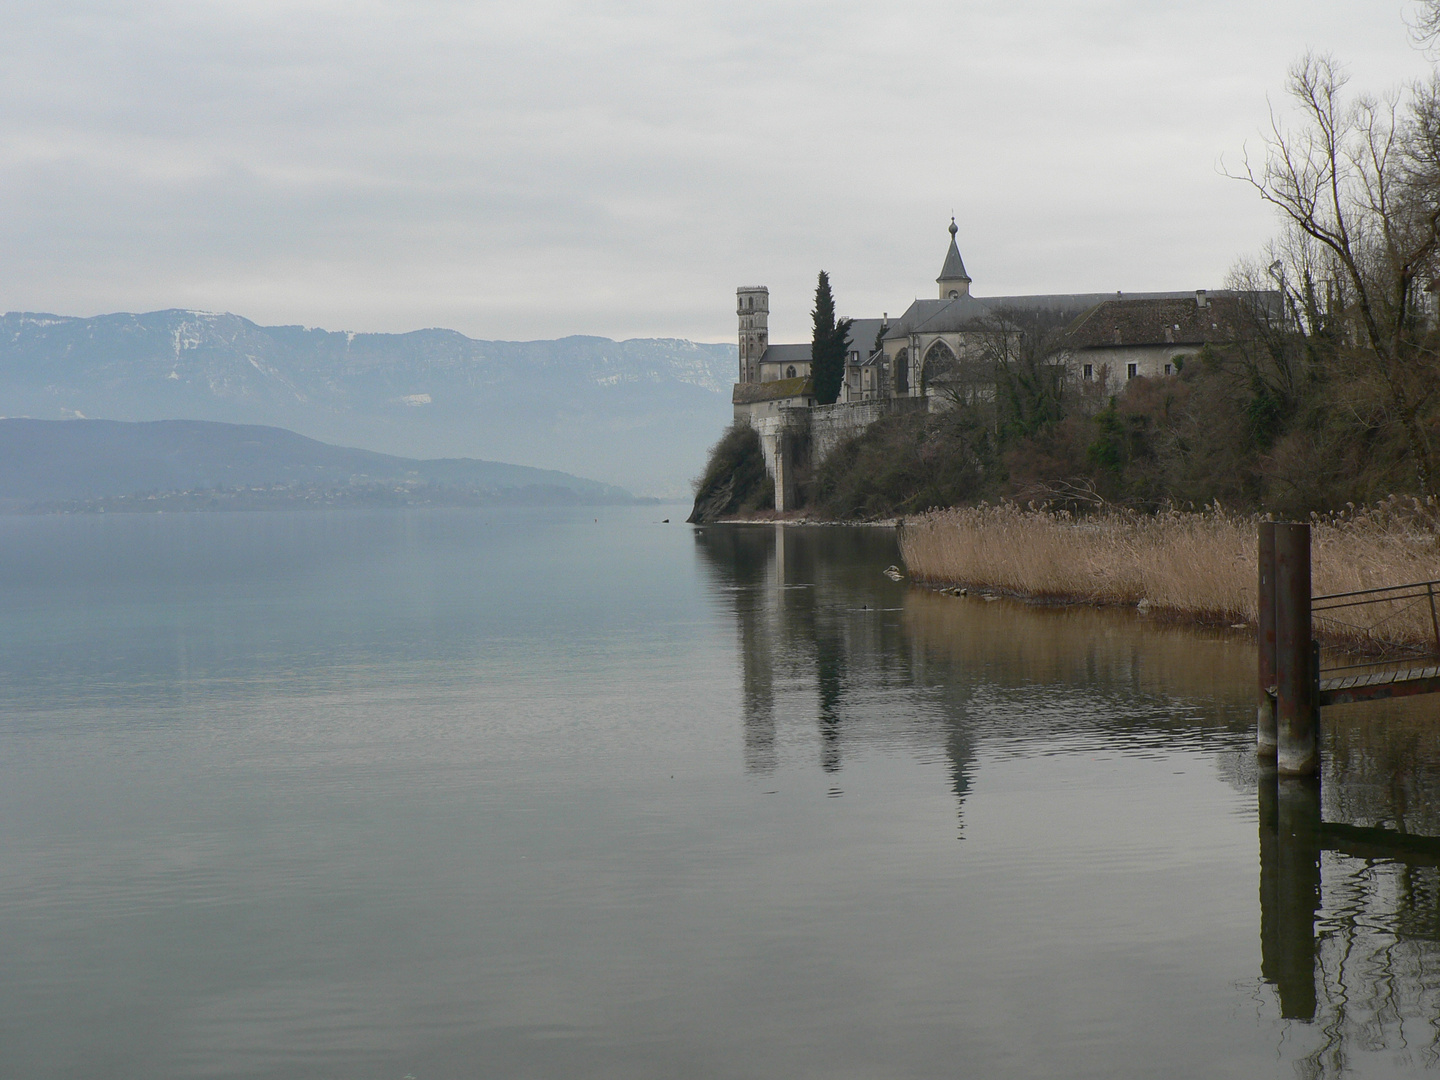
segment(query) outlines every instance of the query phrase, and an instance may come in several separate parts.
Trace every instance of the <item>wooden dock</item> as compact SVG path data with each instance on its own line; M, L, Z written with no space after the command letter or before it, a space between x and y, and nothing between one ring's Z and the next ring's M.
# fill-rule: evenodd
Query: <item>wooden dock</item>
M1319 683L1319 705L1326 706L1440 692L1440 666L1431 666L1366 672L1343 677L1322 678Z
M1321 707L1440 693L1440 579L1316 596L1311 593L1311 540L1309 523L1261 521L1258 528L1257 666L1258 684L1256 750L1261 759L1274 758L1280 775L1313 776L1320 772L1318 731ZM1323 669L1313 624L1316 617L1332 625L1347 629L1390 649L1389 657L1376 662ZM1428 611L1433 644L1421 651L1412 629L1390 641L1375 631L1408 614L1412 621L1417 610ZM1374 613L1360 614L1357 609L1384 605ZM1433 661L1420 667L1421 657Z

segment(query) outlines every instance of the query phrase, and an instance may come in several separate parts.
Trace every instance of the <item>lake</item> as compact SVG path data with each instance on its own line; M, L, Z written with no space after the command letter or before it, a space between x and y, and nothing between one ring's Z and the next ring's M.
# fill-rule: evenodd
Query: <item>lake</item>
M0 517L0 1076L447 1079L453 1077L1404 1077L1440 1070L1440 859L1385 847L1395 833L1440 835L1437 699L1326 710L1321 793L1262 776L1253 756L1254 648L1242 634L1170 628L1127 611L1069 610L940 595L882 575L899 553L887 529L660 524L676 507ZM1318 820L1355 827L1337 842Z

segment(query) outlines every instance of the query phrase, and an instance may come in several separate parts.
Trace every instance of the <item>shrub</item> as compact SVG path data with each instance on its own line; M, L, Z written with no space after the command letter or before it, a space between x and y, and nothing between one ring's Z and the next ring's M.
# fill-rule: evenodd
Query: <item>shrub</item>
M766 472L759 436L748 424L737 420L712 447L705 471L694 484L696 496L689 522L713 521L721 517L751 511L774 508L773 484Z

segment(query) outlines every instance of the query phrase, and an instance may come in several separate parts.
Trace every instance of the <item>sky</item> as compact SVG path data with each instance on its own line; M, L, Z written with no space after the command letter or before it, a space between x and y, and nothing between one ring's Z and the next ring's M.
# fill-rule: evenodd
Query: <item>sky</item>
M1382 91L1429 75L1433 62L1407 36L1410 0L1139 0L856 3L848 0L708 3L532 0L522 4L365 0L225 0L221 2L7 0L0 46L0 309L83 315L180 307L235 312L261 323L391 332L443 325L479 338L532 339L582 334L734 340L736 286L770 287L772 341L807 340L816 272L830 273L841 315L875 316L934 293L952 211L975 294L1219 288L1237 258L1258 253L1278 224L1250 189L1220 174L1258 146L1272 107L1285 111L1285 70L1307 48L1344 60L1356 90Z

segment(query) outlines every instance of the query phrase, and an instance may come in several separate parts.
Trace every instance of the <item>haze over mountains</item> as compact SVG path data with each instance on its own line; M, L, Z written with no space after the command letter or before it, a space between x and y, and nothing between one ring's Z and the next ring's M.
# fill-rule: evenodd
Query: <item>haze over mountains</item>
M323 441L411 458L476 458L560 470L626 488L638 495L682 496L703 465L705 452L729 420L736 347L672 339L635 339L619 342L591 336L528 342L484 341L439 328L400 334L359 334L298 327L263 327L237 315L171 310L81 318L14 312L0 317L0 415L53 419L84 417L120 420L196 419L281 427Z

